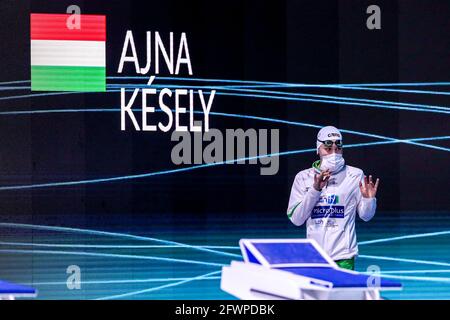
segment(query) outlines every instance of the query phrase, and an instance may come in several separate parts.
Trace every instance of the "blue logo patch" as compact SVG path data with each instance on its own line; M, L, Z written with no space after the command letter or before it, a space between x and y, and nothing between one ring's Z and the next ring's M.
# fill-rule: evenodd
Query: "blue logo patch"
M334 204L338 204L339 202L339 196L337 195L331 194L333 195L325 195L320 197L318 203L328 204L329 205Z
M344 218L344 206L317 206L312 210L311 217L312 219L316 219L328 217L333 218Z

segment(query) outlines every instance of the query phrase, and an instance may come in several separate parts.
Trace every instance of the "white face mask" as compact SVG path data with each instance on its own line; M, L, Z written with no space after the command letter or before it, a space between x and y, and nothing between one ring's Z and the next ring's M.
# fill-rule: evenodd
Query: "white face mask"
M333 153L333 154L328 155L324 156L321 158L320 167L321 170L325 170L329 169L331 173L336 172L337 172L341 170L345 164L345 161L342 155L342 154Z

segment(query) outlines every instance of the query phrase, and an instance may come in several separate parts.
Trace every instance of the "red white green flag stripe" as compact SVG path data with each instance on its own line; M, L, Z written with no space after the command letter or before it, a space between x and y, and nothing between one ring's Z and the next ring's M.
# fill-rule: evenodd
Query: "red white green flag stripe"
M30 18L31 30L31 90L36 91L106 91L106 61L105 54L106 32L106 17L101 15L80 15L80 28L71 29L67 27L67 22L71 15L67 14L31 14Z

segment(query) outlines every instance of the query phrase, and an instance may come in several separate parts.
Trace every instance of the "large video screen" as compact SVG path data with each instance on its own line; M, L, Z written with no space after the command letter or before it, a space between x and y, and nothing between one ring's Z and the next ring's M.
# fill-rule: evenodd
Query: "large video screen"
M449 181L450 47L449 1L398 1L153 1L0 0L0 213L0 281L21 286L24 291L10 292L0 284L0 297L36 299L229 300L243 297L224 288L224 269L234 261L258 264L260 251L246 261L240 239L310 239L329 263L329 268L382 277L401 284L401 290L380 290L383 299L450 299L450 198L445 184ZM313 270L306 272L313 285L334 280ZM279 254L298 255L302 252L279 249Z

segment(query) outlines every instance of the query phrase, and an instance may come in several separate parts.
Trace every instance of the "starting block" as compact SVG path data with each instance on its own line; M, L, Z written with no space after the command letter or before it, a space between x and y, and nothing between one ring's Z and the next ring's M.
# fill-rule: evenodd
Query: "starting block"
M239 243L245 262L232 261L230 265L222 268L221 283L221 289L230 294L240 299L262 300L267 299L303 299L338 300L348 299L357 300L380 300L380 290L402 290L401 283L385 279L375 275L369 275L340 268L335 263L313 239L241 239Z
M15 298L20 297L36 297L37 295L37 290L31 287L26 286L12 283L5 281L1 281L0 279L0 300L15 300Z

